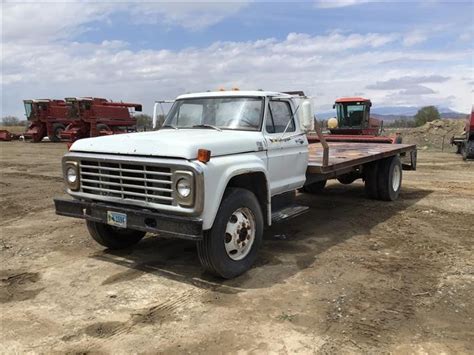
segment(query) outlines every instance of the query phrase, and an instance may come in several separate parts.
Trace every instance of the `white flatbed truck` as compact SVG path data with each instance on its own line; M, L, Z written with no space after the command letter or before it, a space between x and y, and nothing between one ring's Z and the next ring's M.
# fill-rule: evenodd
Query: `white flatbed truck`
M64 177L68 193L73 199L55 198L56 214L85 219L90 234L99 244L112 249L128 248L139 242L147 232L170 237L196 240L199 259L204 269L211 273L224 278L236 277L250 268L256 260L264 229L272 224L303 213L307 207L295 205L294 198L298 190L304 193L316 193L323 189L327 180L335 178L346 184L360 178L364 180L367 194L369 198L393 201L399 196L402 180L402 169L416 170L416 146L403 144L325 143L308 144L306 133L314 129L314 115L309 97L276 92L256 91L218 91L183 95L178 97L171 108L161 129L157 131L99 137L76 141L62 160Z

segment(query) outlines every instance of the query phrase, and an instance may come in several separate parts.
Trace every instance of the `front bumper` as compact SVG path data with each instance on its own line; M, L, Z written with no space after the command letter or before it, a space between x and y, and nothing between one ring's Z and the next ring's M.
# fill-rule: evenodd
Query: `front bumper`
M107 211L111 211L123 213L127 215L127 229L138 230L153 233L159 233L169 237L193 240L202 240L202 220L194 217L184 217L164 214L145 209L125 207L121 206L97 202L91 202L59 198L54 199L56 214L64 216L79 218L102 223L107 223Z

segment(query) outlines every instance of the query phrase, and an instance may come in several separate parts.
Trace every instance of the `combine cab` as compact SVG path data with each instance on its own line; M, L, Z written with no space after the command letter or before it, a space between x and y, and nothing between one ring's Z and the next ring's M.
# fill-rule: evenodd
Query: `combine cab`
M472 110L471 115L467 117L465 126L464 131L461 135L453 136L451 140L451 144L457 146L457 153L462 155L464 160L470 159L474 159L474 110Z
M50 141L57 142L61 140L61 133L71 121L68 115L68 108L64 100L36 99L34 100L24 100L25 111L28 122L29 122L28 127L24 135L25 139L30 139L34 142L40 142L44 137L49 136Z
M329 134L324 135L326 141L335 142L339 141L342 142L387 143L401 143L401 136L393 137L381 136L382 126L382 121L378 119L370 117L371 100L360 97L338 98L333 106L336 110L337 118L332 118L328 120L328 126ZM316 135L310 135L307 139L311 142L316 142L320 140Z
M142 111L141 104L117 102L112 102L102 98L84 97L86 98L66 98L66 104L72 121L61 134L61 138L73 142L79 139L83 138L132 132L136 131L136 120L129 110Z

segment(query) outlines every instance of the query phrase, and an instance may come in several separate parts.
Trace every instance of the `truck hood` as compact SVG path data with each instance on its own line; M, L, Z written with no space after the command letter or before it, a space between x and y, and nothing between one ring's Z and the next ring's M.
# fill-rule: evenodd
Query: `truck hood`
M112 135L78 140L71 147L70 151L127 155L154 156L159 157L182 158L190 160L197 158L198 149L206 149L211 151L211 156L218 156L262 150L265 145L261 132L252 132L227 130L219 131L211 129L164 129L158 131Z

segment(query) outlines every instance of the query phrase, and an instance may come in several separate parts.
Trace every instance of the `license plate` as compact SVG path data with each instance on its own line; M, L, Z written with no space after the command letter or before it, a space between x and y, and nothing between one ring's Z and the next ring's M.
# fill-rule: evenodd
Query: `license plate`
M107 223L110 225L123 228L126 228L127 224L127 216L126 214L112 211L107 211Z

